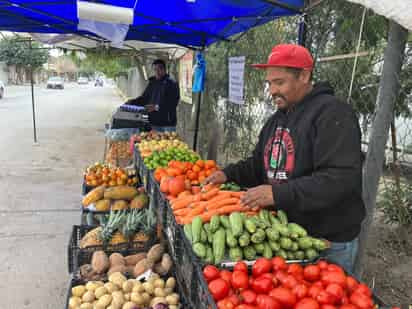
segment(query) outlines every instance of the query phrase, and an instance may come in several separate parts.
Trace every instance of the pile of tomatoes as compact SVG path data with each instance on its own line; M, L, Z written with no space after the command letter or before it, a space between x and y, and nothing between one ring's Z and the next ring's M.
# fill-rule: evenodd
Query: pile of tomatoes
M219 309L373 309L375 305L372 299L372 291L364 284L360 283L354 278L345 274L344 270L340 266L323 261L305 266L298 264L287 264L283 258L276 257L272 259L259 258L254 264L250 275L247 265L243 262L238 262L235 266L233 271L221 270L211 265L206 266L203 271L209 290L217 304Z

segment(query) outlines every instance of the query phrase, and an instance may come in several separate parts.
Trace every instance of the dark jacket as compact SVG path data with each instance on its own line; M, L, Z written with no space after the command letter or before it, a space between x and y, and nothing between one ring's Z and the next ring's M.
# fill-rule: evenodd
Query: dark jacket
M176 114L176 108L179 102L180 97L178 84L167 75L165 75L163 79L157 81L155 77L149 78L149 83L141 96L135 99L127 101L127 104L142 106L151 104L159 106L159 110L149 113L149 120L152 126L176 126L177 119Z
M229 165L224 171L229 179L245 186L252 187L263 184L272 184L275 208L285 210L291 221L303 225L314 237L323 237L331 241L343 242L352 240L359 234L362 221L366 213L362 199L361 135L357 118L351 106L338 100L334 95L333 89L325 82L314 86L313 90L289 112L277 111L266 123L261 131L257 145L251 157L234 165Z

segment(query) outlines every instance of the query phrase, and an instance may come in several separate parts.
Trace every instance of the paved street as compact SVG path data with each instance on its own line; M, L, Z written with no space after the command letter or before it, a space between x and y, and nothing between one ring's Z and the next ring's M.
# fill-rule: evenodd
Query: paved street
M82 171L88 164L102 159L104 147L103 128L111 113L121 101L112 87L95 88L91 85L66 84L64 90L48 90L43 86L35 87L35 94L38 132L38 144L34 146L30 86L11 86L6 88L5 98L0 101L0 263L0 294L3 304L0 309L20 309L24 308L43 309L54 309L63 308L69 277L67 271L67 246L71 231L71 226L80 222L79 208L81 196L81 183Z

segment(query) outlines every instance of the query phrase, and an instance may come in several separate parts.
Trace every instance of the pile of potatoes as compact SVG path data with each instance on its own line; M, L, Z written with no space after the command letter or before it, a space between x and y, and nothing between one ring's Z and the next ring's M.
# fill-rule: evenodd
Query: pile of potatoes
M84 285L79 285L72 288L69 304L69 309L131 309L150 306L151 307L161 304L168 305L168 308L173 309L181 308L179 295L175 291L176 281L174 277L169 277L166 281L162 279L156 274L152 274L147 281L143 283L134 279L127 279L121 272L115 272L109 276L109 280L105 283L101 281L92 281L88 282Z

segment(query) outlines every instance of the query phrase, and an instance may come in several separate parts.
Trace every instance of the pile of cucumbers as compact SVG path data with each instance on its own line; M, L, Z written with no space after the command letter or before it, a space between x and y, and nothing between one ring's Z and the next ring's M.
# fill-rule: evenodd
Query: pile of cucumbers
M233 191L241 191L241 187L237 184L233 182L228 182L220 185L220 190Z
M189 240L196 255L206 263L211 264L219 264L223 262L246 260L252 261L260 257L271 258L275 256L280 256L288 260L313 260L319 256L319 252L328 248L329 243L325 240L310 237L305 229L296 223L289 223L286 215L284 211L278 210L275 215L267 210L260 210L258 214L254 216L247 216L243 213L235 212L227 216L214 215L209 223L203 224L200 217L195 217L191 224L185 224L184 229L185 235Z

